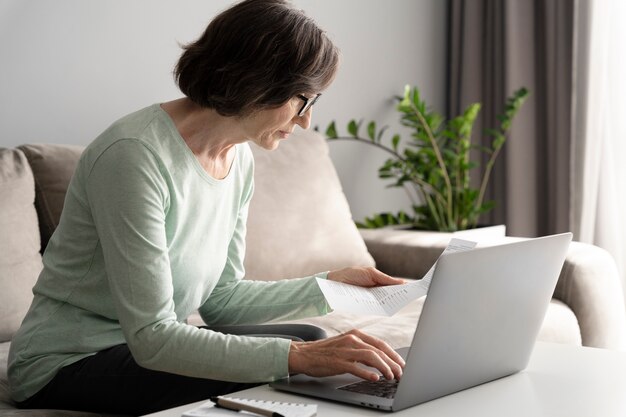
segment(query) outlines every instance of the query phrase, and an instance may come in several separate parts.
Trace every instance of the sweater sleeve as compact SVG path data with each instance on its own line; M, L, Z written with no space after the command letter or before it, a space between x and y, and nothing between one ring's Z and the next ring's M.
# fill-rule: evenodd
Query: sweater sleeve
M288 340L273 338L257 338L227 335L199 328L177 321L173 299L173 284L168 254L165 224L169 201L168 176L164 173L157 157L143 144L137 140L125 139L116 142L101 154L92 167L86 181L88 202L98 234L103 254L108 282L117 317L130 350L138 364L146 368L189 376L239 382L259 382L268 381L288 375L287 357L290 345Z

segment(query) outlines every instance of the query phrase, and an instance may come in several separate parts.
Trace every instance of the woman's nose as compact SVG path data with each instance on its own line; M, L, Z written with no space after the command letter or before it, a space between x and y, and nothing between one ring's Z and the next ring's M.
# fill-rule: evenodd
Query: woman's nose
M301 116L296 115L295 117L295 121L300 127L304 129L308 129L310 127L311 121L312 112L312 108L310 108Z

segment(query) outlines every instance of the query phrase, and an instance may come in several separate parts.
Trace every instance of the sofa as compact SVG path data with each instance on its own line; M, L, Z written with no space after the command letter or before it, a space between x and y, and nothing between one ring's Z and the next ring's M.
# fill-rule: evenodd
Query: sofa
M272 280L303 276L351 265L376 266L383 271L395 276L418 279L429 269L450 239L452 234L395 229L358 230L354 224L349 207L330 157L328 145L322 136L312 131L298 130L276 150L269 152L252 146L256 163L255 176L256 190L249 212L246 261L247 279ZM99 414L46 410L16 410L9 396L7 377L7 359L11 338L19 326L32 298L32 289L42 265L41 255L59 220L68 183L83 148L76 146L41 144L0 150L0 416L95 416ZM626 319L616 264L606 251L591 245L573 241L538 338L542 341L616 349L626 349ZM331 336L356 327L382 338L395 347L409 345L425 298L419 298L392 317L364 316L335 312L326 316L297 321L321 326ZM199 315L179 319L201 325ZM511 237L499 237L496 243L516 239Z

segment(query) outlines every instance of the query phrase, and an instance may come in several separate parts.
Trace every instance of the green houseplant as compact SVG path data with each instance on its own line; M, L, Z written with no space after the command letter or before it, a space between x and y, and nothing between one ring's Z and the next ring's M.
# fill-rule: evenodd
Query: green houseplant
M420 96L418 89L406 86L397 108L401 116L401 124L412 130L411 139L404 145L399 134L393 135L390 140L384 138L386 127L379 129L373 120L366 125L366 137L361 135L362 121L351 120L347 125L348 136L339 135L334 121L330 123L325 132L328 140L351 140L375 146L391 155L377 171L380 178L392 181L388 186L405 188L413 204L413 214L402 213L380 213L356 223L360 227L371 228L397 224L411 224L415 229L444 231L448 232L468 229L476 227L480 215L492 209L495 202L485 200L485 193L495 161L505 143L513 119L528 95L528 91L522 87L506 100L504 113L498 116L499 127L484 130L491 139L490 146L480 147L471 143L472 126L480 110L480 103L470 104L462 114L447 121L441 116L430 110ZM470 152L473 148L488 155L488 161L483 168L470 159ZM480 187L475 189L471 184L470 175L478 169L480 173Z

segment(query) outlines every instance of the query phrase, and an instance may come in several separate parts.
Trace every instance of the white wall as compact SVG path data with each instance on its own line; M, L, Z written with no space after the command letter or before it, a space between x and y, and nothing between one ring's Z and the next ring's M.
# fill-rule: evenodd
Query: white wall
M172 68L180 53L179 44L194 40L216 13L233 2L225 0L118 0L96 1L74 0L0 0L0 147L36 142L86 144L118 117L152 103L165 101L180 96L171 76ZM339 0L335 1L293 0L327 31L342 51L342 65L338 78L315 107L313 124L323 128L334 118L342 128L350 118L374 119L399 131L393 96L401 93L405 83L417 84L435 109L442 111L444 105L445 45L445 2L441 0ZM377 168L386 157L381 152L369 147L348 142L332 142L331 153L355 218L359 219L376 211L396 211L410 206L402 190L387 190L377 176Z

